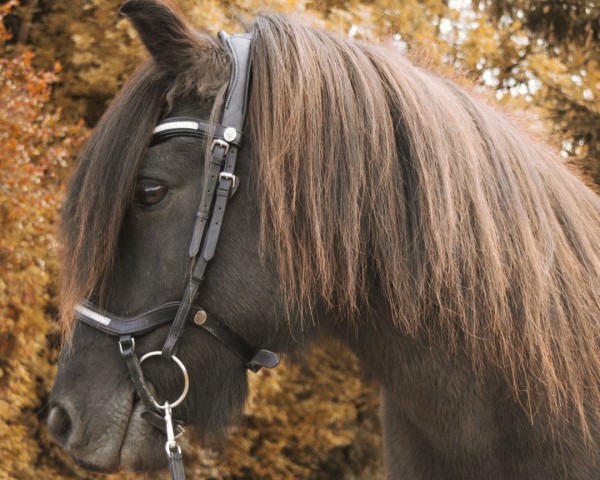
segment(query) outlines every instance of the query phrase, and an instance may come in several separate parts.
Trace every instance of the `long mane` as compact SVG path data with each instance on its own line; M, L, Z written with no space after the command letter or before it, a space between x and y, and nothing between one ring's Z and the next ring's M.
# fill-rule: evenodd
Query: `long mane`
M600 405L600 201L545 148L532 142L505 118L449 82L412 65L393 49L344 39L277 16L258 17L254 26L253 77L249 122L260 201L264 252L273 251L288 301L304 306L319 295L342 318L352 318L375 291L382 291L394 322L401 331L453 352L464 351L479 373L496 367L514 387L515 395L533 418L540 404L566 421L576 421L590 440L589 421L599 421Z

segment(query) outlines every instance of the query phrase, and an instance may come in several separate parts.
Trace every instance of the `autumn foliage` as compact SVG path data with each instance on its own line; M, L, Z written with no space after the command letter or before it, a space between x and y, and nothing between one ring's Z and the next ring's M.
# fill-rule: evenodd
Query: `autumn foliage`
M57 80L58 66L51 72L38 71L32 64L34 55L27 49L9 53L5 42L10 38L0 21L0 145L0 263L1 267L0 292L0 474L12 478L33 478L47 471L47 459L38 417L43 409L43 400L48 389L53 370L49 361L49 353L46 339L52 327L49 321L52 308L56 263L54 233L67 161L81 142L83 130L80 125L66 126L61 124L59 111L47 108L52 84ZM8 12L12 2L0 7L0 19Z
M55 231L66 179L86 132L80 118L92 125L144 54L129 24L116 13L121 0L87 0L74 9L72 0L41 0L20 6L13 0L0 4L0 479L99 478L76 467L50 440L44 425L45 407L57 360L54 325L57 268ZM353 1L255 1L179 0L195 24L215 32L223 27L231 32L240 30L236 15L250 19L260 6L289 14L308 14L315 25L358 38L373 38L392 43L428 64L460 67L475 82L504 103L528 111L548 133L554 131L565 155L571 155L600 184L600 89L599 6L579 11L576 1L537 2L528 0L472 2L473 9L451 9L447 0ZM302 361L252 377L252 393L243 425L232 432L230 447L219 453L186 445L186 470L190 478L235 479L382 479L381 442L376 387L362 383L356 360L339 345L320 345ZM27 47L13 45L1 19L10 13L22 15L30 5L36 5ZM138 478L131 474L118 474L112 479ZM548 12L540 8L541 4L553 6Z

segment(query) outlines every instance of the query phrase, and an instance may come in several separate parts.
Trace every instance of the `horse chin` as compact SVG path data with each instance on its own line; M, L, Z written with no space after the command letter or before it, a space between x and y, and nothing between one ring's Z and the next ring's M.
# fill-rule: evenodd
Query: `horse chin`
M140 402L136 402L133 407L123 440L120 452L120 469L139 472L144 471L151 471L163 468L167 465L167 458L164 447L165 442L165 438L164 434L142 418L141 414L144 410L144 405Z

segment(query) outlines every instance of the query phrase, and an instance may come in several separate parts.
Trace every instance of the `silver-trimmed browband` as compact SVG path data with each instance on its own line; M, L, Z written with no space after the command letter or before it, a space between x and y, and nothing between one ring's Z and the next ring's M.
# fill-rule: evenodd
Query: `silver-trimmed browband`
M75 308L76 316L81 319L82 318L91 320L104 326L109 326L112 320L110 317L101 314L85 306L85 304L79 303Z
M210 136L216 140L223 141L239 148L243 140L243 133L232 127L228 127L220 125L215 125L199 119L183 117L173 117L162 120L154 129L152 138L151 145L157 144L177 136L197 136L205 138Z
M158 134L165 131L177 129L187 129L197 131L200 127L199 122L195 121L169 121L164 123L160 124L154 129L153 134L154 135Z
M133 317L122 317L101 309L86 300L76 306L75 310L76 318L81 321L103 332L113 336L119 337L123 335L138 335L154 329L162 325L167 324L172 322L180 306L180 302L170 302L159 306ZM192 306L190 321L198 311L205 312L200 306Z

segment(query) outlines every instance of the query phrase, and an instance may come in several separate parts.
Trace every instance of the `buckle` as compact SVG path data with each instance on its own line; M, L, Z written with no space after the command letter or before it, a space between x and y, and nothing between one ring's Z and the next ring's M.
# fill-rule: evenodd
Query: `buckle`
M231 187L230 192L231 190L230 196L233 196L235 193L239 184L239 178L235 175L231 173L227 172L220 172L219 177L219 181L227 180L231 180Z
M237 177L233 174L228 172L220 172L219 176L219 180L221 181L225 179L228 179L232 181L234 185L237 181Z
M211 146L211 152L213 151L216 146L222 147L225 151L226 156L229 150L230 144L223 140L219 139L214 139Z

